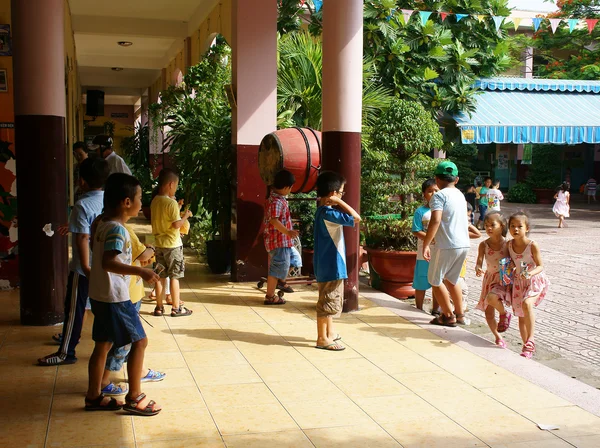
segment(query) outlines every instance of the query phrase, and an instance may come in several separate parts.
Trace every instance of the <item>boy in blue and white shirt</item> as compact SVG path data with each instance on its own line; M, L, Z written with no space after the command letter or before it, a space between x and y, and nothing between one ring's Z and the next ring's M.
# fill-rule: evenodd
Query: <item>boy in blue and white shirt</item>
M344 177L334 172L327 171L321 173L317 180L317 194L319 198L319 206L316 211L314 227L314 268L319 294L317 305L317 330L318 334L316 348L325 350L340 351L346 348L338 342L341 338L333 331L333 317L339 317L342 311L343 293L343 280L347 278L345 247L343 231L343 226L351 227L357 225L361 219L357 212L341 199L344 194L345 181ZM342 211L332 207L339 207Z

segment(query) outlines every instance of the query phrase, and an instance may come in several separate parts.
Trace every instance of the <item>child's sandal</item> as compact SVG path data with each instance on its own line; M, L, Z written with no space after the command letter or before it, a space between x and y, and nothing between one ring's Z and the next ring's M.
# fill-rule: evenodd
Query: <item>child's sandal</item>
M158 414L162 410L160 409L156 410L155 407L156 403L154 400L150 400L146 406L146 407L142 409L138 408L139 403L145 399L146 395L142 392L136 399L126 397L126 403L124 407L123 405L123 410L131 414L143 416L153 416Z
M160 317L164 315L164 306L158 307L160 306L156 306L153 313L154 316Z
M178 307L180 308L173 308L171 312L171 317L184 317L189 316L193 313L192 310L188 309L183 306Z
M534 353L535 353L535 344L533 341L529 340L524 344L521 355L520 356L530 359L532 358Z
M506 314L501 315L499 320L498 327L497 331L500 333L504 332L509 329L512 315L508 312L504 313Z

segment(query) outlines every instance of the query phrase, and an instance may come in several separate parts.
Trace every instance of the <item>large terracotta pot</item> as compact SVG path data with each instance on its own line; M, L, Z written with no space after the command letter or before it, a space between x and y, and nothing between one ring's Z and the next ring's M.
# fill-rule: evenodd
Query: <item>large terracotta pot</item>
M416 264L417 252L411 252L386 251L367 248L369 258L370 266L380 278L380 290L396 298L404 299L415 296L415 291L412 284Z
M314 268L313 263L314 249L306 249L302 248L302 267L301 271L302 275L314 275Z
M554 201L555 190L551 189L541 188L533 188L534 193L535 192L537 200L537 203L542 204L552 204Z

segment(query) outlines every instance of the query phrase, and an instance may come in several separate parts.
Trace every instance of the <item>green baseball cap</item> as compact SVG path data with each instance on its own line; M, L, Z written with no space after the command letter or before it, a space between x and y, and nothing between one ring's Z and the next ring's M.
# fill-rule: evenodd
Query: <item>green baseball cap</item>
M455 177L458 176L458 169L456 165L452 162L448 160L447 160L440 162L437 166L434 173L436 175L450 175Z

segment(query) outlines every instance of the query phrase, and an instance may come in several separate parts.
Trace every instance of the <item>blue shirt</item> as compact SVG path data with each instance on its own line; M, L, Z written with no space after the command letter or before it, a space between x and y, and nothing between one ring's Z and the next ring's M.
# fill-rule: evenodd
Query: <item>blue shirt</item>
M345 244L343 232L343 226L354 227L354 218L350 215L328 206L319 206L316 211L314 227L314 270L317 282L325 282L338 280L347 278Z
M468 231L469 225L467 211L467 204L464 196L462 192L456 188L444 188L434 194L429 203L432 212L437 211L442 211L441 222L435 237L435 245L436 249L449 249L470 248L470 241Z
M75 234L91 234L91 226L96 217L102 213L103 207L103 196L104 192L99 190L84 193L75 204L72 209L69 222L69 230L72 234L72 259L70 265L70 270L84 276L79 255L76 245L76 239ZM91 262L91 253L90 255L90 264Z
M428 228L429 223L431 219L431 209L427 206L420 206L415 212L413 219L412 232L417 232L422 231L426 233ZM417 260L424 260L423 253L423 240L417 238Z

